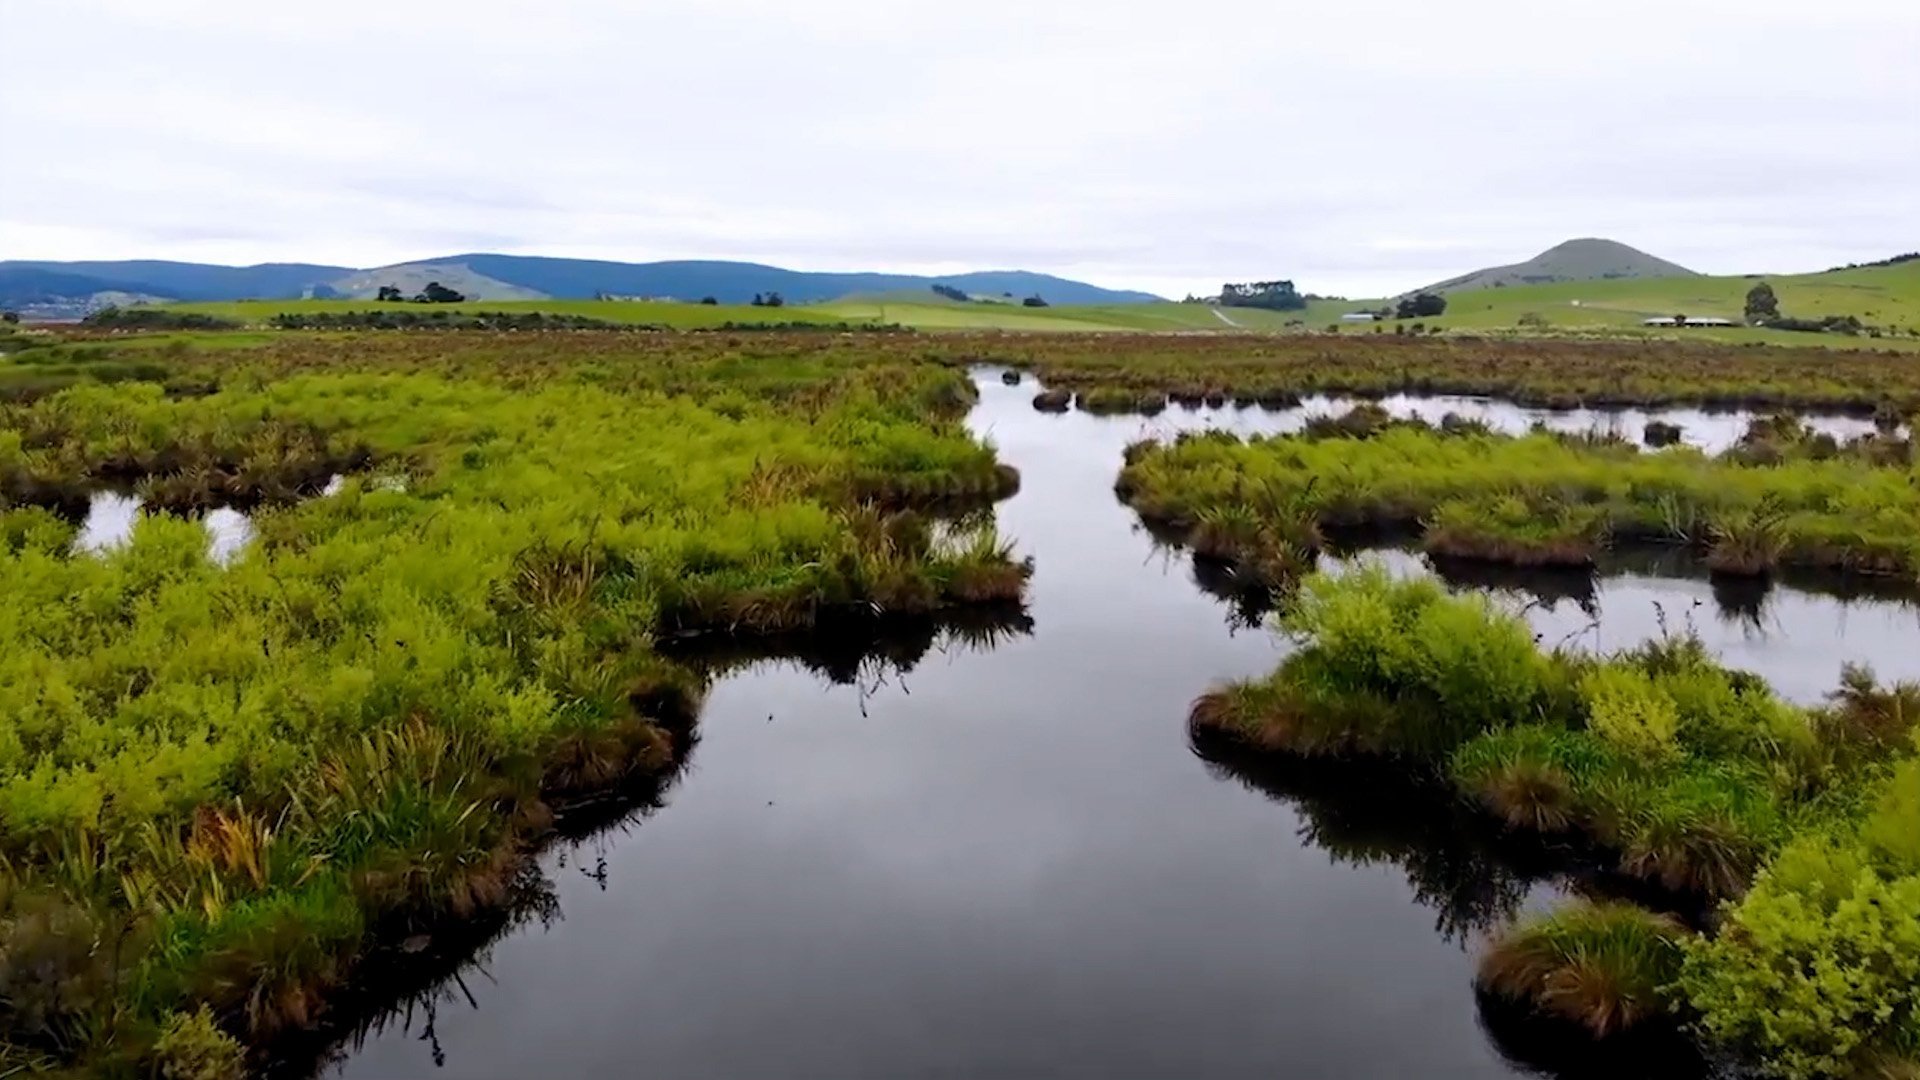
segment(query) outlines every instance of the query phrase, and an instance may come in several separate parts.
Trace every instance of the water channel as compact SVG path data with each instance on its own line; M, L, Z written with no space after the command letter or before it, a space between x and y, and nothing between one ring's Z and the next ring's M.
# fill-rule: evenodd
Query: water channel
M998 509L1002 530L1035 559L1030 630L982 648L949 639L908 670L871 663L840 683L796 662L764 662L720 682L702 714L698 746L657 812L544 855L545 905L459 971L346 1041L321 1074L351 1079L567 1077L1413 1077L1466 1080L1527 1075L1653 1075L1577 1054L1557 1063L1478 1004L1471 986L1475 936L1502 917L1567 887L1560 873L1418 788L1343 767L1319 772L1238 762L1189 740L1185 709L1211 682L1267 672L1286 646L1198 586L1191 561L1158 545L1110 491L1125 444L1144 434L1214 426L1277 431L1290 415L1228 410L1110 418L1034 412L1032 382L1012 388L984 370L971 426L1023 473L1022 491ZM1885 677L1920 677L1920 608L1897 596L1848 596L1781 586L1732 592L1690 569L1630 564L1573 584L1480 579L1511 594L1546 639L1613 649L1690 621L1713 649L1805 702L1834 687L1844 660L1869 661ZM1430 572L1417 556L1385 554L1403 572ZM1670 1058L1660 1068L1698 1076L1699 1064Z

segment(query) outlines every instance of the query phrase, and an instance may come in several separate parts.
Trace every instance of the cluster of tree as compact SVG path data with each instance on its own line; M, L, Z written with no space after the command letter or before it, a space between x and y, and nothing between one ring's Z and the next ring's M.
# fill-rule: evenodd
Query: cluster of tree
M1401 298L1395 307L1394 318L1403 319L1440 316L1445 312L1447 305L1445 297L1439 294L1427 292L1420 292L1410 296Z
M940 296L961 303L970 303L972 299L970 295L963 290L946 284L934 283L931 287L931 291Z
M1887 267L1913 261L1920 260L1920 252L1909 252L1896 255L1886 259L1861 263L1850 263L1843 266L1834 267L1827 271L1828 273L1857 269Z
M785 300L779 292L775 291L762 294L756 292L751 301L751 306L778 308L785 306Z
M1751 323L1763 323L1780 317L1778 299L1772 287L1763 281L1754 286L1746 295L1744 311L1746 320Z
M82 321L84 326L115 329L160 330L221 330L240 329L240 323L197 312L188 312L152 307L135 307L129 308L107 307L86 316Z
M1820 318L1798 318L1781 316L1764 320L1759 324L1765 328L1791 331L1835 333L1857 335L1867 330L1866 325L1856 315L1830 315Z
M0 322L10 325L18 325L21 321L21 317L17 312L11 311L0 312Z
M1022 300L1022 306L1029 308L1045 308L1050 306L1049 303L1037 293Z
M1835 333L1855 335L1871 330L1877 337L1880 331L1868 327L1856 315L1830 315L1819 318L1798 318L1781 315L1777 294L1769 284L1763 281L1751 288L1745 297L1744 313L1746 321L1750 324L1772 329L1805 332ZM1883 265L1905 260L1905 257L1899 257Z
M383 285L378 288L376 298L377 302L450 303L463 303L467 298L464 294L444 286L437 282L429 282L421 292L410 298L405 296L397 286Z
M795 321L740 322L728 321L714 328L695 328L695 333L724 332L820 332L843 333L896 333L909 334L914 332L911 327L890 323L837 321L833 322Z
M662 331L670 328L663 325L615 322L585 316L542 312L484 312L416 311L404 310L307 313L281 313L270 321L276 329L295 330L468 330L501 331L601 330L630 331Z
M1246 307L1279 311L1302 310L1307 306L1307 300L1298 291L1290 279L1248 283L1227 283L1222 286L1219 304L1224 307Z

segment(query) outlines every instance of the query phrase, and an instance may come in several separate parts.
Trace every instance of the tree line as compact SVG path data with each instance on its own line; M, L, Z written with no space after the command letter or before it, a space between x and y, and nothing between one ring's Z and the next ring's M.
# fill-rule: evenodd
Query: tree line
M445 303L462 303L468 299L465 295L436 281L427 284L421 292L411 297L406 297L401 289L393 285L382 285L377 289L376 302Z

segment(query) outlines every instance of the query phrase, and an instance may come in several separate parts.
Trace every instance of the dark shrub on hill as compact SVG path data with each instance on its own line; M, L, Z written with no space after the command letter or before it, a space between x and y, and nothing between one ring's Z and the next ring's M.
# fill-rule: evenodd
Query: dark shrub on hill
M1445 297L1434 293L1423 292L1401 299L1396 306L1395 317L1401 319L1438 316L1444 314L1447 304Z
M270 325L283 330L417 330L561 331L582 330L638 331L660 331L668 328L659 325L613 322L585 316L540 312L464 312L403 310L394 310L278 314L272 320Z
M1830 315L1818 319L1787 317L1778 317L1766 320L1761 324L1770 329L1817 333L1824 332L1857 335L1865 329L1864 323L1855 315Z
M109 307L88 315L81 321L85 326L113 329L162 330L224 330L241 328L239 323L196 312L175 311L164 308L127 308Z
M1247 283L1230 283L1223 285L1219 304L1224 307L1251 307L1277 311L1300 310L1307 306L1306 298L1300 295L1292 280L1276 280Z

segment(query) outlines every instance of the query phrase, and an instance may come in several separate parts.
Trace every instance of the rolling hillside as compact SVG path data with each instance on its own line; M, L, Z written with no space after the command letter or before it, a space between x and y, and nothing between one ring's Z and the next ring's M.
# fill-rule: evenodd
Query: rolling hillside
M1696 276L1694 271L1612 240L1593 238L1581 238L1564 242L1524 262L1480 270L1428 286L1418 291L1453 293L1482 289L1603 280L1663 278Z
M568 300L486 301L434 306L433 310L536 311L581 315L610 321L694 329L769 322L887 324L930 330L1197 332L1279 332L1297 315L1244 309L1230 310L1231 325L1205 305L1165 302L1054 306L1036 309L1004 304L959 304L927 294L925 299L894 293L773 309L743 305L707 305L676 302ZM182 310L205 313L251 325L263 325L281 312L308 313L391 310L393 305L353 300L294 300L179 304Z
M1446 315L1431 321L1447 327L1508 327L1520 325L1523 316L1533 316L1554 328L1637 326L1643 318L1681 314L1741 320L1747 292L1762 280L1772 285L1784 315L1805 318L1854 314L1866 324L1910 330L1920 328L1920 261L1897 265L1794 275L1708 276L1578 282L1493 289L1451 295Z
M372 298L384 284L415 294L430 280L482 300L590 299L607 294L625 297L717 298L722 303L747 303L755 294L779 293L790 303L808 303L893 290L926 291L939 282L973 293L1021 298L1038 294L1054 304L1114 304L1151 302L1159 298L1143 292L1110 289L1049 275L1022 271L984 271L935 277L880 273L805 272L752 263L713 261L630 263L475 253L449 256L364 270L307 264L268 264L249 268L155 261L61 263L30 261L0 262L0 306L44 305L52 317L75 317L101 305L100 294L135 295L183 301L229 301L335 295Z

